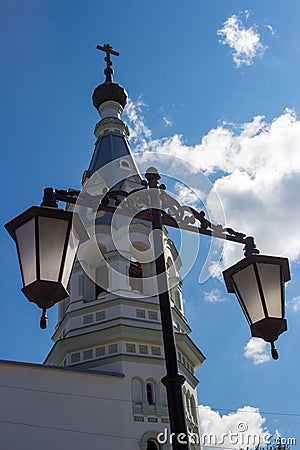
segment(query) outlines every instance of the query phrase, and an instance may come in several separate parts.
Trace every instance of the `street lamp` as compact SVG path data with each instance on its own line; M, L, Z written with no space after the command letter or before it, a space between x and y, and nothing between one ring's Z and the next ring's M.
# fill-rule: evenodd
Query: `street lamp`
M161 379L167 390L168 405L171 433L176 437L173 441L173 450L188 450L189 446L182 392L182 385L185 380L184 376L178 373L177 357L164 252L163 235L163 225L186 230L192 232L244 244L245 258L224 272L225 283L229 292L235 292L250 325L252 335L262 338L272 344L272 357L279 358L273 342L288 328L284 316L284 283L290 279L288 260L283 258L260 255L254 243L254 239L232 229L212 224L205 216L203 211L197 212L194 208L182 205L165 191L165 185L159 185L160 176L156 168L151 167L147 171L139 189L128 192L118 189L94 196L86 192L57 190L47 187L41 208L32 207L5 226L16 242L24 286L22 290L29 300L34 302L44 310L68 295L66 288L80 239L72 234L70 223L78 214L57 209L57 202L62 201L68 204L82 205L95 210L119 214L130 217L151 222L154 233L154 255L157 279L166 367L167 375ZM88 237L78 216L77 224L78 234L85 241Z
M22 291L29 301L35 303L43 310L40 325L43 329L47 327L47 321L46 310L69 295L67 287L79 243L79 235L86 240L87 236L79 217L71 212L59 209L52 189L46 187L41 207L33 206L6 224L6 228L16 244L23 285ZM75 217L76 225L72 226Z
M264 339L267 342L271 342L272 356L274 359L278 359L278 354L275 348L274 343L278 338L280 334L287 330L287 323L284 317L285 307L284 283L290 280L290 275L288 259L284 258L260 255L256 249L255 254L251 254L223 272L225 283L229 293L235 293L250 326L252 336Z

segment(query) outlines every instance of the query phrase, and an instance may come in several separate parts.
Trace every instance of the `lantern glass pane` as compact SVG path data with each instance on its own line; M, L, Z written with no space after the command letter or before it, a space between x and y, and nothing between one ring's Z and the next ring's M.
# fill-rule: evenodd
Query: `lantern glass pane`
M62 279L62 283L65 288L67 287L69 280L74 261L76 254L79 242L79 239L75 237L74 233L71 231L65 260L65 264Z
M43 280L58 281L64 247L67 233L68 221L66 220L44 217L39 217L39 241L40 271L40 278Z
M282 318L282 309L281 288L280 265L272 264L268 264L258 263L257 266L263 290L268 312L269 316L271 317Z
M20 263L24 281L24 287L36 280L36 259L35 236L35 221L33 217L32 219L20 226L15 231L19 253Z
M233 279L240 293L241 299L239 299L242 303L242 308L246 310L250 318L250 324L259 321L265 317L256 279L254 269L252 265L250 265L243 269L233 275Z

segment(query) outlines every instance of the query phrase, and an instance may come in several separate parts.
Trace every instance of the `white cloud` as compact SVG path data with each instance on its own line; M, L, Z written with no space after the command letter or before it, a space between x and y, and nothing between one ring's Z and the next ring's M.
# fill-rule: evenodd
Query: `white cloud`
M231 413L222 415L218 411L214 411L208 406L199 405L200 431L204 447L210 448L212 446L228 448L254 448L257 444L264 445L267 443L271 435L264 425L266 419L260 414L259 409L249 406L242 407Z
M179 182L176 182L174 186L176 194L176 196L181 205L188 205L195 208L199 207L199 203L203 202L207 196L204 192L199 190L195 188L191 188L178 181Z
M270 356L270 351L266 342L259 338L251 338L248 342L244 349L244 356L249 359L252 359L253 363L256 365L262 364L269 361L271 359Z
M143 110L145 109L146 105L140 96L135 102L129 98L124 114L125 121L128 121L130 136L134 143L138 142L142 148L151 137L151 130L147 126L143 114Z
M287 302L287 306L292 309L292 310L296 312L300 312L300 296L298 296Z
M221 38L219 42L224 45L228 45L232 52L233 59L237 67L240 67L242 64L247 65L252 65L255 57L263 54L266 48L261 42L259 33L256 30L254 25L248 28L245 27L241 19L236 15L231 15L224 23L222 28L217 31L217 33ZM245 10L246 20L249 18L250 12Z
M148 151L152 154L165 154L193 163L193 174L199 178L202 171L207 175L214 174L213 190L200 194L200 199L204 202L212 222L219 223L254 237L258 247L262 253L289 257L292 262L300 258L300 240L299 236L300 208L296 207L299 203L300 181L300 121L294 111L287 109L268 123L263 116L255 116L252 121L238 125L224 123L212 129L204 136L199 144L189 145L184 141L182 135L175 134L167 138L152 140L150 132L135 133L135 141L136 149L142 152ZM214 274L219 276L221 271L243 257L242 246L226 242L222 262ZM194 205L196 196L186 188L181 194L184 203ZM143 118L138 112L134 120L140 130L141 121L148 131ZM215 199L219 197L224 208L220 210L220 202ZM211 261L211 268L215 267L217 262ZM150 163L149 153L144 153ZM282 233L283 223L287 233ZM226 219L224 224L224 210L226 215Z
M173 125L172 121L170 121L165 115L163 118L164 125L165 127L169 127Z
M266 27L271 33L273 37L275 35L275 31L273 27L271 26L273 25L267 24L269 25L265 25L265 29Z
M225 301L229 300L228 299L222 295L219 289L212 289L212 290L208 292L204 292L204 300L213 303L217 303Z
M240 14L244 14L247 21L249 19L252 14L252 11L248 9L249 10L245 10L245 11L240 13Z

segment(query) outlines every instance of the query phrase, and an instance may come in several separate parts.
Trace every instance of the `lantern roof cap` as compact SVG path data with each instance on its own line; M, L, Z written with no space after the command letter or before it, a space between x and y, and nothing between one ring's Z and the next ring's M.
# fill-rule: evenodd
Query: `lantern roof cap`
M73 231L75 231L77 236L80 240L82 242L90 238L89 237L82 222L77 213L75 213L58 208L43 206L32 206L20 214L5 225L6 229L15 242L16 240L16 236L15 232L17 228L18 228L30 220L36 217L43 217L73 221Z
M267 264L280 265L282 271L283 277L283 281L286 282L291 279L288 258L257 254L253 254L239 261L235 264L224 271L223 270L223 274L226 286L229 293L234 293L235 291L232 279L232 276L241 270L251 265L258 264Z
M68 220L72 220L72 213L68 211L63 210L59 208L46 207L36 206L32 206L20 214L5 225L5 227L12 238L16 241L15 230L32 218L39 216L53 218L58 218Z

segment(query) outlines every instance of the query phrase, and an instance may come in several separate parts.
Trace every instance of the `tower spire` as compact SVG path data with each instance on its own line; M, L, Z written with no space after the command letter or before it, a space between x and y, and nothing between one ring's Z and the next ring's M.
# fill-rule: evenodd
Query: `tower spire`
M140 176L130 149L128 141L129 131L128 127L121 119L122 112L127 103L128 97L126 90L120 85L112 80L113 70L112 68L111 55L119 56L119 52L113 50L109 44L104 44L103 46L97 45L96 49L105 52L105 56L106 66L104 72L106 76L106 80L101 84L95 88L92 98L93 104L100 115L101 119L96 125L94 133L97 140L93 156L88 169L84 174L83 179L83 185L95 173L110 163L114 161L116 166L114 170L116 177L121 182L130 176L136 177L140 184ZM120 167L120 162L118 162L121 158L125 159L126 170ZM110 186L116 186L115 181Z
M113 47L108 44L104 44L103 46L97 45L97 49L106 53L106 55L104 59L107 64L106 68L104 69L104 73L106 76L106 82L111 82L113 81L113 77L114 70L110 67L112 66L112 62L110 58L110 55L119 56L119 52L116 51L111 48Z

